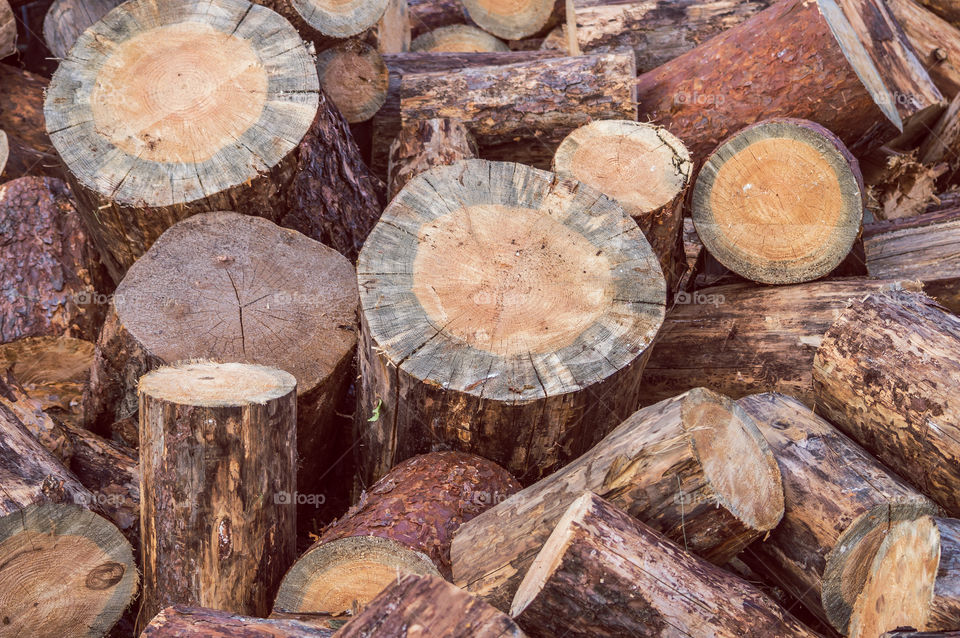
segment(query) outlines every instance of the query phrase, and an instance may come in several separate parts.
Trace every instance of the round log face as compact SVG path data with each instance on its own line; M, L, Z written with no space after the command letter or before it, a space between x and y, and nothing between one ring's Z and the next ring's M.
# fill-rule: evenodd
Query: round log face
M40 504L14 512L0 520L0 606L3 610L3 635L37 638L101 637L115 624L135 593L138 577L130 545L112 524L78 505Z
M427 52L442 53L461 52L465 53L474 52L505 52L510 50L504 42L480 29L469 25L449 25L421 35L412 42L410 50L414 52Z
M462 0L470 18L484 30L498 37L509 40L519 40L534 34L544 28L550 20L557 0Z
M263 404L280 398L295 390L296 381L293 376L281 370L251 364L198 362L175 367L163 367L141 378L139 386L140 392L147 393L152 397L172 404L205 407L240 407L250 404Z
M724 143L709 157L697 179L693 196L693 217L699 236L710 253L726 267L748 278L762 283L781 284L808 281L827 274L843 261L859 234L863 208L863 189L855 162L841 142L825 129L811 123L784 120L763 122L744 129Z
M386 101L389 82L389 71L380 53L370 45L359 41L349 41L321 52L317 58L317 65L321 86L349 123L357 123L365 121L373 117Z
M79 183L124 206L166 206L191 202L245 182L275 166L297 146L314 120L319 103L318 82L310 56L293 26L268 9L240 0L217 0L202 6L183 0L158 4L139 0L114 9L81 36L50 82L44 110L52 142Z
M357 35L376 24L385 12L390 0L291 0L292 5L308 24L322 34L334 38L345 38Z

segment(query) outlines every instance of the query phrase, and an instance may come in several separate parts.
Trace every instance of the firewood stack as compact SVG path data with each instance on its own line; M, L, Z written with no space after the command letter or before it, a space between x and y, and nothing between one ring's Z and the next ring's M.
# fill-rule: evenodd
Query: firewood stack
M0 2L0 638L462 638L838 638L960 637L960 10L955 0L20 0Z

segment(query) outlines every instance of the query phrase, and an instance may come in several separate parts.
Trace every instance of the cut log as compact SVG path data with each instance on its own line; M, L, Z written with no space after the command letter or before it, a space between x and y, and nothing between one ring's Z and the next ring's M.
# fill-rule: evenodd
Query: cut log
M81 34L122 2L115 0L55 0L47 12L43 24L43 38L48 48L55 58L62 59L67 58L69 52Z
M851 620L849 637L854 638L871 638L885 631L905 627L914 627L925 630L960 630L960 521L954 519L934 518L927 516L917 520L902 522L892 527L870 567L866 585L856 602Z
M558 57L557 52L545 51L523 51L519 52L477 53L410 53L402 55L385 55L384 59L390 72L387 100L372 120L372 135L371 168L380 178L387 179L389 150L402 127L400 104L400 94L402 77L409 74L439 72L458 72L465 68L530 62Z
M685 142L697 164L723 140L755 121L773 117L793 117L815 121L837 135L857 157L902 136L904 143L927 130L943 110L942 98L884 3L873 0L841 0L840 6L832 0L790 0L776 3L740 25L718 35L693 50L639 77L637 84L641 119L661 124ZM737 60L728 64L718 64L718 60Z
M476 52L503 52L511 50L504 42L480 29L469 25L449 25L420 35L411 43L411 52L459 52L463 53Z
M8 1L9 0L0 0L0 59L13 55L17 52L17 33L15 17Z
M602 192L617 202L637 222L658 258L666 279L669 293L675 292L686 269L681 233L683 216L683 203L691 177L692 165L689 153L681 141L664 129L652 125L625 120L601 120L574 130L560 145L553 160L553 169L560 177L572 177Z
M658 0L654 2L633 0L566 0L566 29L568 50L574 55L632 49L636 55L638 73L645 73L679 56L718 34L741 23L772 4L772 0Z
M390 160L388 170L389 198L393 199L411 179L433 167L452 164L460 160L477 158L479 151L476 142L463 123L457 120L441 119L430 119L405 127L391 146Z
M814 362L813 377L818 412L867 449L892 470L905 478L938 503L952 516L960 515L960 492L956 489L960 476L960 403L955 396L960 383L960 363L954 355L960 348L960 318L947 312L926 296L901 290L870 295L846 309L825 335Z
M372 46L360 40L350 40L344 43L325 50L317 57L317 65L321 86L349 123L357 123L369 120L380 108L386 100L389 77L389 73L381 54Z
M461 527L452 544L453 577L456 584L506 610L525 572L568 506L585 490L594 491L696 553L723 564L760 536L776 527L783 513L783 492L777 463L751 418L727 398L702 388L638 411L587 453L556 473L527 488Z
M437 573L450 579L450 545L453 535L461 525L519 490L520 486L506 470L480 457L456 452L437 452L412 458L398 465L372 487L346 515L326 528L316 543L297 561L283 579L273 610L285 612L318 612L338 614L363 606L397 578L397 557L402 570L406 564L413 566L413 573ZM388 562L380 562L382 538L395 544L397 555L389 555ZM359 557L350 557L342 551L345 546L359 553ZM436 569L422 569L424 555Z
M862 223L865 191L858 163L839 139L826 129L810 121L779 119L764 121L745 128L727 140L706 160L693 188L692 215L699 237L711 255L727 268L751 280L771 284L799 283L820 278L833 270L846 258L859 235Z
M466 24L470 21L460 0L407 0L409 7L409 13L413 38L417 37L424 33L443 27L458 24Z
M485 31L505 40L520 40L544 31L554 23L558 11L562 10L564 0L523 0L507 2L500 0L461 0L470 18Z
M140 376L162 365L199 357L222 361L247 362L285 369L297 378L299 458L310 459L313 468L329 460L336 444L335 407L350 381L356 338L357 285L353 268L344 257L306 237L257 217L222 212L196 215L169 229L131 269L114 294L107 321L99 339L88 390L84 396L84 418L89 428L105 436L112 423L137 413L137 382ZM315 488L317 473L306 469L300 473L300 488L307 492Z
M355 618L349 622L336 634L337 638L408 638L414 634L450 638L522 638L526 636L508 616L437 577L406 575L381 593Z
M927 10L912 0L888 0L889 8L901 26L923 65L938 88L945 97L952 99L960 92L960 29Z
M330 638L335 634L334 630L315 627L295 620L267 620L238 615L212 609L180 606L173 606L162 610L155 616L141 634L139 638Z
M668 314L644 372L643 402L650 405L696 387L708 387L735 398L763 391L775 391L794 396L811 407L814 402L812 372L813 359L824 334L848 304L866 294L903 287L919 291L919 284L908 281L845 279L778 287L758 287L752 284L720 286L676 295L675 304Z
M106 271L81 219L67 185L56 178L22 177L0 186L0 225L3 229L3 240L0 244L0 344L27 337L48 336L64 336L95 340L106 313L106 305L97 302L112 286Z
M303 37L313 42L319 50L325 49L339 40L363 35L373 29L385 14L393 0L258 0L257 4L268 7L288 20Z
M573 130L596 119L636 119L635 64L632 56L623 53L561 58L492 67L465 68L457 72L410 74L403 76L400 89L402 123L435 118L449 118L462 120L476 137L485 158L505 160L547 168L560 142Z
M163 608L173 604L205 605L239 614L266 616L280 580L295 558L295 513L290 497L296 489L296 380L292 375L277 369L247 364L198 362L160 368L140 380L140 442L141 544L144 582L138 630Z
M933 212L896 220L877 222L864 226L864 243L868 266L871 276L879 278L899 278L921 281L925 292L956 314L960 314L960 208L941 212Z
M46 450L27 431L10 411L0 405L0 487L4 495L0 508L0 606L3 610L3 635L37 638L102 638L117 621L136 593L138 577L131 545L111 523L89 509L94 508L92 495Z
M718 638L738 638L744 636L816 638L814 634L749 583L686 552L672 542L593 493L586 492L567 509L529 569L511 605L510 615L533 637L614 638L625 636L714 636Z
M63 426L44 412L40 402L30 397L9 369L4 373L0 373L0 403L8 408L38 442L63 464L68 466L74 452L72 443Z
M360 385L356 418L362 479L368 486L396 463L419 453L448 447L490 458L528 484L582 453L633 412L642 394L638 383L649 347L664 317L665 284L658 262L636 224L614 203L587 186L518 164L469 160L421 173L395 198L367 242L358 263L361 298Z
M397 54L410 51L412 35L409 11L407 0L389 0L382 16L373 28L360 36L375 47L380 54Z
M88 341L67 337L38 337L24 339L0 345L0 371L10 371L29 397L39 402L41 409L49 413L62 422L79 423L82 419L81 405L82 393L88 381L94 355L94 344Z
M805 608L846 636L852 606L863 587L872 560L890 527L899 521L915 519L938 511L936 505L890 472L859 446L794 398L772 393L746 397L737 401L754 420L772 449L783 475L785 510L783 521L768 536L752 545L743 555L749 566L801 601Z
M951 0L920 0L922 4L935 14L955 25L960 26L960 8Z
M116 282L166 228L195 213L216 210L236 210L277 221L323 242L353 258L381 209L376 191L344 122L320 92L314 63L299 35L275 13L242 0L215 0L213 5L177 0L158 5L147 0L138 0L119 7L82 35L51 81L46 100L46 125L69 170L71 183L87 223Z

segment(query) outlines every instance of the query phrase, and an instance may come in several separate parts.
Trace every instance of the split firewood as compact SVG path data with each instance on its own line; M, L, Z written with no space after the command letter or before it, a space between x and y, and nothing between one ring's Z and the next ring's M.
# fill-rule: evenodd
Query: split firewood
M742 24L720 34L687 53L639 77L637 84L641 118L663 125L686 143L696 163L701 162L720 142L751 123L771 117L793 117L815 121L837 135L857 157L893 140L905 143L925 134L943 110L943 97L936 88L885 5L868 0L849 0L842 11L832 0L789 0L775 3ZM729 60L730 64L719 64L717 60Z
M400 92L402 77L411 74L439 72L456 73L466 68L532 62L558 57L558 53L547 51L522 51L518 52L476 53L411 53L400 55L385 55L384 59L390 72L388 94L384 104L372 120L372 133L371 170L383 179L387 178L389 149L402 128Z
M9 0L0 0L0 59L5 58L16 53L17 49L17 33L15 17L8 1Z
M43 37L46 44L53 56L60 59L66 59L69 52L81 34L88 28L100 20L110 11L122 3L117 0L55 0L47 12L43 24Z
M361 40L350 40L321 52L317 58L317 67L322 88L350 124L364 122L372 118L386 100L388 86L389 72L381 54L377 49Z
M84 416L87 427L104 435L113 423L137 413L137 379L158 366L199 357L221 361L249 362L287 370L297 378L298 422L297 448L300 457L318 465L330 458L336 439L335 408L350 381L356 338L357 287L353 268L342 255L292 230L281 228L263 219L234 213L221 212L196 215L170 228L130 270L112 298L107 319L98 342L88 390L84 396ZM316 472L303 470L299 485L305 492L314 488Z
M393 199L411 179L433 167L452 164L460 160L473 159L477 157L479 152L476 142L463 123L457 120L441 119L431 119L405 126L392 144L388 169L389 199Z
M106 313L106 305L95 302L113 286L78 212L67 185L58 179L46 177L23 177L0 185L0 225L3 229L3 240L0 244L0 344L27 337L48 336L64 336L95 340Z
M297 561L283 579L273 610L284 612L317 612L340 614L363 606L398 577L398 573L436 574L451 578L450 545L453 535L460 526L519 490L520 486L506 470L480 457L456 452L437 452L414 457L398 465L372 487L346 515L326 528L316 543Z
M920 291L920 285L910 281L842 279L779 287L758 287L752 284L737 284L678 293L654 346L643 376L643 403L649 404L669 398L695 387L709 387L735 398L763 391L775 391L794 396L811 407L814 403L812 373L813 359L824 334L850 302L872 292L903 288Z
M40 402L30 397L10 369L0 373L0 403L10 410L37 441L64 465L69 466L74 450L71 440L63 426L45 413Z
M140 638L332 638L335 630L316 627L294 620L261 619L233 614L213 609L181 606L172 606L162 610L153 618L140 635Z
M846 636L853 602L862 589L873 557L891 526L897 522L937 513L936 505L885 468L858 445L793 397L772 393L745 397L737 402L754 420L772 449L783 476L785 511L782 522L765 538L754 543L744 555L747 564L801 601L805 608Z
M913 627L925 630L960 630L960 520L926 517L915 520L902 522L892 527L881 545L869 570L866 585L855 603L851 619L849 637L854 638L871 638L883 632L901 627Z
M925 292L956 314L960 314L960 208L941 212L933 212L896 220L875 222L864 227L864 242L868 268L872 277L881 278L900 278L922 282Z
M946 97L952 99L960 92L960 29L939 17L918 4L913 0L888 0L888 4L895 18L903 28L919 59L942 94Z
M810 121L779 119L760 122L739 131L709 156L697 177L692 196L692 215L699 237L712 256L733 272L760 283L776 284L799 283L820 278L833 270L846 258L859 235L862 223L865 191L858 163L839 139L828 130Z
M44 91L47 85L46 79L15 67L0 63L0 128L6 133L8 145L8 159L2 176L9 180L24 176L61 176L59 158L45 130L43 109Z
M601 120L576 129L559 146L553 160L553 169L560 177L572 177L600 191L616 201L637 222L658 258L667 282L667 288L672 296L686 270L686 264L681 234L684 198L691 179L692 165L689 153L682 142L665 129L648 124L625 120Z
M641 397L639 381L649 348L664 318L665 284L657 259L636 224L614 203L585 185L519 164L470 160L433 169L411 180L390 205L365 246L357 266L361 290L361 334L359 402L356 417L362 479L367 485L385 474L399 460L447 446L497 461L528 484L582 453L633 412Z
M645 73L692 49L717 34L741 23L772 4L772 0L689 0L652 2L635 0L567 0L566 21L567 46L573 55L632 49L636 56L638 73Z
M17 379L27 396L39 402L40 408L65 423L78 423L82 421L82 393L89 380L90 369L94 359L94 344L88 341L67 337L36 337L18 340L7 344L0 345L0 373L8 371Z
M0 589L0 606L3 610L3 635L37 638L102 638L118 620L136 593L138 576L131 545L114 525L96 513L95 498L63 465L37 442L5 406L0 405L0 487L4 495L0 508L0 582L10 583Z
M465 68L455 72L408 74L401 79L401 115L403 123L435 118L459 119L465 123L476 138L485 158L504 160L548 168L557 146L573 130L596 119L636 119L635 64L631 55L621 53L560 58L499 66ZM530 93L530 86L537 86L537 91Z
M925 295L900 290L870 295L847 308L827 332L814 360L813 377L818 412L871 452L883 463L916 486L953 516L960 514L960 492L956 489L960 476L960 415L955 394L960 384L960 364L952 353L960 351L960 318L946 311Z
M917 161L916 152L901 153L895 151L885 150L874 155L873 165L866 176L869 197L868 206L876 219L884 220L912 217L925 211L935 200L938 190L937 181L949 170L948 163L930 165ZM935 129L941 125L939 121Z
M522 578L567 507L585 490L595 492L689 549L719 564L725 563L757 538L775 528L783 513L783 491L777 462L751 418L731 400L705 389L698 389L638 411L582 457L465 524L453 539L452 554L454 582L498 607L506 610Z
M109 21L100 21L83 34L56 72L46 93L46 125L69 170L71 184L86 220L116 282L166 228L195 213L213 210L236 210L281 222L354 257L381 209L374 182L365 169L346 125L320 91L313 61L299 35L275 13L242 0L213 0L215 9L186 0L158 4L141 0L119 6ZM238 91L248 96L237 100Z
M469 19L466 14L465 8L460 0L407 0L409 7L409 12L412 34L414 38L422 34L442 27L459 24L469 24Z
M234 613L266 616L280 580L295 558L295 510L291 501L296 489L296 379L285 371L248 364L196 362L161 368L140 378L140 481L142 557L144 582L138 630L163 608L173 604L206 605Z
M358 615L337 631L336 638L410 638L413 634L449 638L525 638L526 634L506 615L438 577L407 574L383 591Z
M411 52L459 52L463 53L476 52L503 52L511 50L504 42L480 29L469 25L450 25L422 34L411 43Z
M960 26L960 8L951 0L921 0L919 1L931 11L945 20L955 25Z
M791 638L817 638L815 634L746 581L688 553L663 536L593 493L586 492L569 506L527 572L513 600L509 613L531 637L540 638L567 636L574 638L618 638L624 636L714 636L718 638Z

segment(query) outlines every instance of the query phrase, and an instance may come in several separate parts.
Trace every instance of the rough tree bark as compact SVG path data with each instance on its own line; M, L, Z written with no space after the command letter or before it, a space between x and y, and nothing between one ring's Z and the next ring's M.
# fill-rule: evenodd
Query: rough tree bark
M477 158L479 151L476 142L463 123L458 120L442 119L430 119L404 127L391 146L388 170L389 197L391 201L409 181L421 173L436 166L448 165L460 160Z
M561 58L497 66L463 68L456 72L405 74L401 80L401 116L403 124L434 118L459 119L465 123L478 141L484 158L504 160L547 168L560 142L573 130L596 119L636 119L635 64L632 56L620 53Z
M685 142L697 164L723 140L750 123L770 117L792 117L813 120L837 135L858 157L896 138L910 139L930 126L943 109L942 98L885 5L877 0L841 0L842 9L834 0L790 0L776 3L740 25L718 35L693 50L639 77L637 84L641 119L661 124ZM736 60L736 64L718 64L717 60Z
M663 320L665 285L659 264L636 224L614 203L587 186L518 164L470 160L421 173L395 198L365 246L358 263L361 298L360 384L356 415L362 479L369 485L395 464L418 453L451 447L497 461L528 484L583 452L633 412L641 394L638 383L649 346Z
M330 638L335 634L334 630L316 627L294 620L268 620L237 615L212 609L180 606L173 606L162 610L155 616L141 634L139 638Z
M95 345L88 341L67 337L38 337L22 339L0 346L0 370L12 373L29 397L39 402L40 408L65 423L79 423L82 419L81 407L83 391L89 379L89 374L94 355Z
M274 610L285 612L322 612L336 614L363 606L397 578L398 571L414 573L438 573L447 579L451 578L450 545L453 535L460 526L519 490L520 486L506 470L480 457L458 452L437 452L414 457L398 465L373 486L343 517L326 528L318 540L288 571L277 594ZM393 551L384 552L383 538L391 542ZM424 569L424 557L429 559L435 569Z
M285 371L247 364L196 362L161 368L143 377L140 383L141 546L144 583L138 629L142 629L157 612L171 604L204 605L236 613L266 616L276 588L295 556L295 511L289 500L296 487L296 379Z
M29 396L11 370L7 368L6 372L0 372L0 403L10 410L37 441L64 465L69 466L70 460L74 452L72 442L63 425L55 421L45 413L40 402Z
M754 543L743 556L749 566L800 600L807 609L846 636L852 605L862 590L873 557L888 531L897 522L937 513L937 506L884 467L859 446L794 398L772 393L746 397L737 401L754 420L773 450L783 476L785 507L784 520L765 538Z
M381 209L375 182L367 172L344 122L321 93L312 59L299 35L275 13L241 0L215 0L217 11L183 0L158 5L144 0L125 4L82 36L52 78L45 104L46 126L66 165L82 212L116 282L166 228L192 214L213 210L235 210L265 217L306 233L353 258ZM121 38L122 44L103 45Z
M714 636L718 638L738 638L744 636L791 638L815 638L815 634L744 580L694 556L593 493L587 492L570 505L532 564L511 605L511 615L532 637L618 638L624 636Z
M522 638L526 636L508 616L437 577L406 575L381 593L358 615L337 632L337 638L407 638L415 631L424 636L442 636L446 638Z
M45 130L43 107L47 80L42 77L9 65L0 64L0 129L4 130L8 138L9 154L4 176L7 180L23 176L61 176L59 159L51 141Z
M958 431L960 402L956 395L960 386L960 363L953 354L960 349L960 318L945 311L926 295L897 291L870 295L847 308L825 335L814 360L813 378L818 412L871 452L892 470L905 478L938 503L952 516L960 515L960 493L956 488L960 475L960 435Z
M783 510L783 493L777 463L751 418L727 398L702 388L638 411L581 458L465 524L455 536L451 550L454 582L506 610L525 572L568 506L585 490L594 491L696 553L722 564L779 523Z
M600 120L577 129L564 139L553 158L553 170L562 177L572 177L611 197L637 222L658 258L667 282L668 304L686 270L686 263L681 235L684 199L690 182L693 167L689 153L681 141L663 128L627 120Z
M923 5L936 14L955 25L960 26L960 8L950 0L920 0Z

